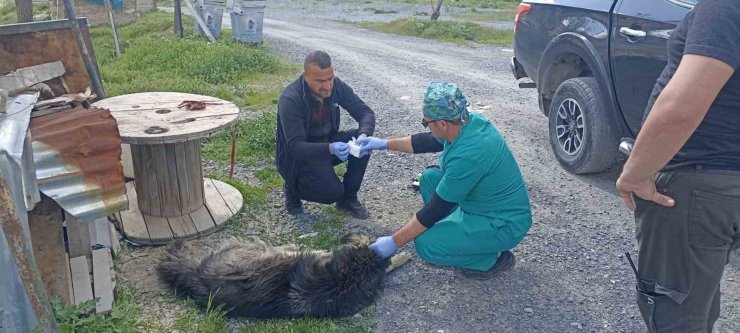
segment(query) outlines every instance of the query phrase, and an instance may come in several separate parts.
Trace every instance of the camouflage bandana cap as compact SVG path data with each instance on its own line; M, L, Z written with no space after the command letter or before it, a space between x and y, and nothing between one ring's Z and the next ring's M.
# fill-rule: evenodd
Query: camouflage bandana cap
M468 119L467 100L460 89L454 84L446 82L432 82L426 89L423 101L422 109L424 116L432 120L446 120L451 121L456 120L460 120L464 121Z

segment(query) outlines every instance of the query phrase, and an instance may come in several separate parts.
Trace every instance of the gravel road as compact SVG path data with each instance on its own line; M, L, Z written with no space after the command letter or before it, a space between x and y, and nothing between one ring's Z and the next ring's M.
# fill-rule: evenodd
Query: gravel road
M411 244L403 249L415 255L410 262L389 276L384 294L377 304L374 318L377 332L641 332L645 329L634 301L634 277L623 255L626 250L635 255L634 220L613 188L619 170L585 177L568 174L561 169L551 153L547 136L546 119L538 110L534 90L519 90L508 68L512 48L475 45L464 46L369 31L340 21L383 21L410 16L429 7L407 4L277 0L267 4L264 32L266 43L275 53L300 62L308 51L319 49L332 55L336 75L349 84L377 114L376 136L402 136L422 131L420 106L424 88L430 81L445 80L459 84L468 97L474 112L481 112L490 118L504 136L520 164L532 202L534 223L527 237L514 251L518 261L515 269L493 280L484 282L469 280L457 275L450 269L428 265L417 258ZM373 213L367 221L350 220L348 229L369 232L377 236L387 235L405 223L421 206L421 197L410 188L410 180L427 165L436 164L436 155L412 155L378 152L371 160L360 197ZM162 248L146 248L132 254L119 268L125 277L148 296L146 317L155 321L171 322L177 310L152 271L161 254ZM722 281L723 299L721 317L715 328L717 332L740 332L740 256L738 252L728 265ZM247 233L258 231L271 240L295 231L309 233L314 220L320 218L321 205L307 204L313 218L301 221L287 219L277 207L261 220L247 219ZM217 233L191 242L190 247L202 253L221 244L227 235ZM364 7L398 11L390 14L370 14ZM249 183L249 170L237 168L236 175ZM282 200L281 193L274 193L271 203L278 207ZM351 118L344 116L342 126L352 126ZM229 18L225 15L222 28L230 28ZM214 164L206 169L224 168Z
M459 84L472 103L472 111L484 113L502 132L520 164L532 202L535 223L524 242L514 250L518 261L515 269L494 280L485 282L467 280L448 269L425 264L417 257L389 277L385 294L377 304L375 320L378 332L569 332L573 331L640 332L644 327L634 302L634 278L623 255L626 250L636 254L633 218L621 202L614 188L617 171L585 177L568 174L561 169L552 155L547 138L546 119L538 110L534 91L518 89L507 66L512 50L505 47L473 46L467 47L421 39L377 33L334 21L343 19L340 10L327 14L325 10L315 10L301 2L279 1L267 7L264 32L267 43L275 52L298 61L310 50L323 49L332 56L337 76L352 86L377 114L377 136L400 136L422 131L420 105L424 87L431 81L445 80ZM414 156L382 152L373 155L360 197L372 211L371 220L351 222L352 228L369 231L379 236L387 234L399 227L421 206L421 198L409 188L410 179L427 165L436 163L436 155ZM718 332L740 332L740 260L736 255L727 267L723 283L722 315L716 327ZM403 250L413 252L413 245ZM350 125L345 116L344 125Z

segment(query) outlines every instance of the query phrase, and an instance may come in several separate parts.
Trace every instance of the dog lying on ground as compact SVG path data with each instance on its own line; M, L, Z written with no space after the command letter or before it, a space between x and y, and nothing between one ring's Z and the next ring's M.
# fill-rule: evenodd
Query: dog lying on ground
M342 237L339 246L331 251L300 251L296 245L271 246L256 238L243 243L229 245L197 262L184 256L181 241L175 242L165 254L165 259L158 267L159 275L177 292L193 298L199 306L205 307L212 297L212 307L222 305L230 316L242 316L256 318L289 318L307 316L322 318L353 315L373 303L379 296L386 273L404 264L411 256L407 253L401 253L390 259L381 259L368 247L374 240L367 234L351 233Z

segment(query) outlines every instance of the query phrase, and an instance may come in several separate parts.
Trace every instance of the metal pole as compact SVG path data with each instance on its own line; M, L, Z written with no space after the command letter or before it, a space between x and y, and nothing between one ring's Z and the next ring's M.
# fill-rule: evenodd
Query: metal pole
M184 34L183 29L182 21L181 4L180 0L174 0L174 30L177 35L181 38L182 38Z
M71 22L72 33L76 36L76 43L91 82L92 88L98 99L104 99L105 96L100 77L98 75L97 69L92 60L79 27L76 15L71 0L64 0L64 6L67 17Z
M116 27L112 7L110 0L104 0L105 5L109 15L109 19L111 24L114 41L116 56L119 57L121 56L121 53L119 41Z

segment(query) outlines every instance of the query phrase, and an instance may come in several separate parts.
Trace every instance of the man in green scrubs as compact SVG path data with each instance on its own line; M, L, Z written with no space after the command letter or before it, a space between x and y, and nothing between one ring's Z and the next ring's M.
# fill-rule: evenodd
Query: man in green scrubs
M420 190L424 205L403 227L390 236L381 237L370 247L380 256L385 258L391 255L401 246L413 240L418 254L423 259L433 264L458 267L465 276L478 279L486 279L514 266L515 260L510 250L522 241L531 225L532 217L528 195L517 162L497 129L482 115L468 112L466 98L456 85L445 82L434 82L427 87L424 98L422 126L430 128L430 132L399 138L384 139L369 137L358 140L363 157L375 150L390 150L409 153L423 153L442 152L439 157L439 166L428 167L421 175Z

